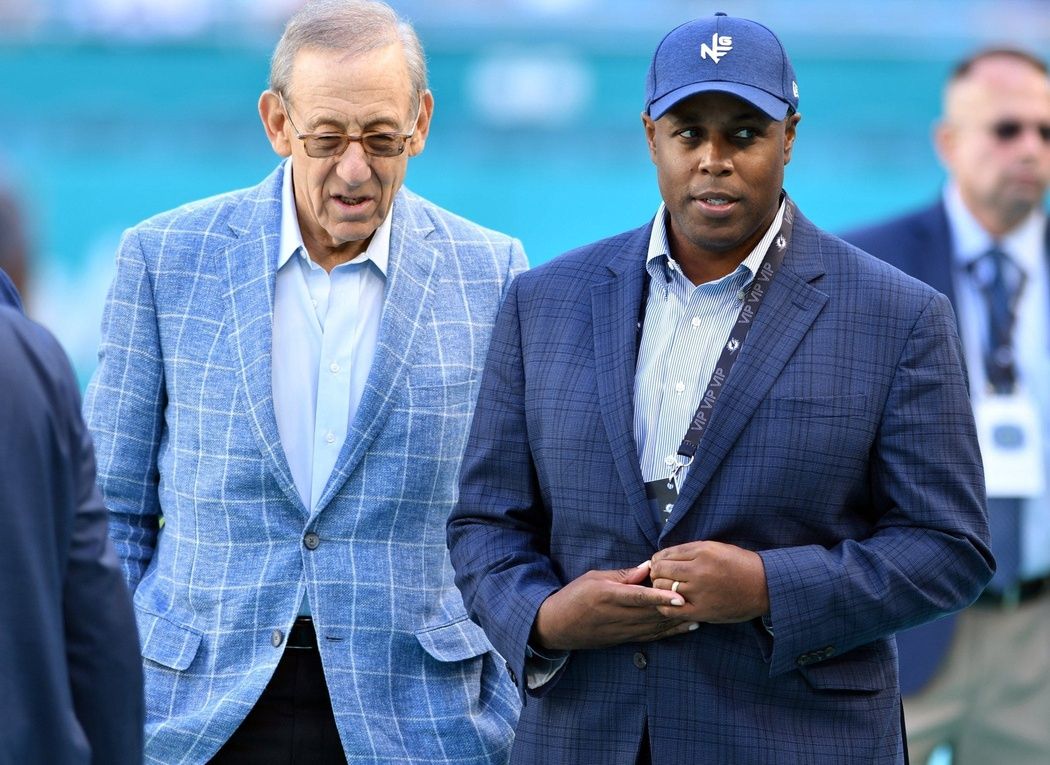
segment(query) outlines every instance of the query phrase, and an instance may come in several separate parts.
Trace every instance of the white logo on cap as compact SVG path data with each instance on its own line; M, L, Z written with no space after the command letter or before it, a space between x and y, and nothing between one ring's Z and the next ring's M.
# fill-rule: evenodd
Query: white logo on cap
M720 36L715 33L712 37L711 45L701 44L701 59L710 58L716 65L724 55L732 50L732 37L727 35Z

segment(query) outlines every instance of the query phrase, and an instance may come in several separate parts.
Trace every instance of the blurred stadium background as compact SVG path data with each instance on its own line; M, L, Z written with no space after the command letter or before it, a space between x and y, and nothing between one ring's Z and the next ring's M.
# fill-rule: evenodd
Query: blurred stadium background
M803 120L786 186L808 216L825 228L836 230L931 198L943 178L928 137L938 111L940 86L954 60L978 45L1010 42L1050 55L1050 4L1041 0L793 0L688 2L684 0L393 0L394 7L415 23L428 54L437 112L426 152L409 164L408 186L461 214L521 238L534 265L572 247L640 224L654 213L659 200L639 121L649 55L664 32L683 20L721 10L763 21L782 37L797 67ZM257 183L276 163L259 123L255 101L266 84L269 54L296 0L0 0L0 186L15 190L25 211L32 248L29 312L60 335L84 383L94 367L100 313L120 232L145 217L187 201Z

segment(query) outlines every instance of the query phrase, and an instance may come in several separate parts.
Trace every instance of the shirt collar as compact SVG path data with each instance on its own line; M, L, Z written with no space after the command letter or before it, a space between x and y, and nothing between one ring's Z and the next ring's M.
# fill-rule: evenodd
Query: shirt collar
M991 248L995 240L981 225L966 206L957 185L951 182L944 191L944 202L949 222L954 250L953 255L957 264L965 266L980 257ZM1047 214L1041 207L1037 207L1022 223L997 242L999 247L1019 265L1027 270L1038 267L1044 251L1044 234L1047 223Z
M298 220L292 180L292 160L290 156L285 162L281 194L280 234L277 265L279 271L297 252L304 258L308 257ZM385 277L387 273L389 258L392 223L393 204L391 209L372 237L367 249L348 263L361 263L370 260Z
M651 276L660 275L662 268L670 258L670 250L667 237L666 216L666 205L662 202L654 219L650 237L645 267ZM742 268L748 272L747 284L753 279L764 258L773 238L781 228L785 209L786 196L781 201L777 214L762 238L740 265L729 276L741 273Z

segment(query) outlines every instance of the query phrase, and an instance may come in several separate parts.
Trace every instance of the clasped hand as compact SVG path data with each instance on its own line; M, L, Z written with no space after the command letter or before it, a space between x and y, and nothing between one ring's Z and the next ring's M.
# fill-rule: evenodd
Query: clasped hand
M763 562L758 554L733 545L710 541L698 541L663 549L635 568L589 571L548 597L538 611L530 642L539 649L564 650L607 647L627 642L657 640L697 629L702 622L725 623L746 621L767 613L769 607Z

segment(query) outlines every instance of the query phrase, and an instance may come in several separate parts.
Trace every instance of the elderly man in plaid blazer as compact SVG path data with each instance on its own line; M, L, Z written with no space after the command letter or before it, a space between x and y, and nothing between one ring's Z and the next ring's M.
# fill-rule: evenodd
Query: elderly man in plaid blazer
M260 98L260 114L275 152L289 158L259 185L163 213L131 229L124 237L105 313L99 366L84 404L97 444L100 480L112 518L112 531L134 599L144 661L147 705L146 760L152 763L499 763L507 758L519 702L505 667L479 627L468 620L449 565L444 529L492 323L508 281L526 265L520 242L458 218L402 188L408 158L423 150L433 107L418 41L410 28L380 3L327 0L309 3L291 20L274 55L270 87Z

